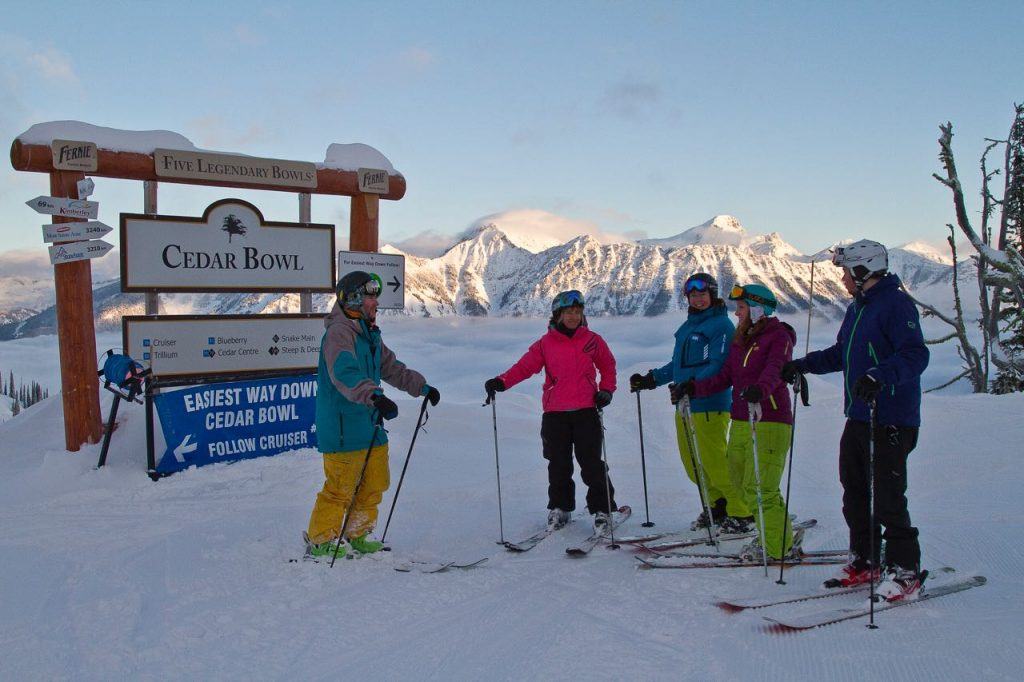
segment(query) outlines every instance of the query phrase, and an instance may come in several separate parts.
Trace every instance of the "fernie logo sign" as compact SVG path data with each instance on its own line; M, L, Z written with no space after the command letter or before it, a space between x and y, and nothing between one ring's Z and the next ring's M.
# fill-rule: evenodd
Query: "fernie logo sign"
M91 142L60 140L52 140L51 149L53 157L53 165L55 169L93 172L98 169L98 157L97 146Z
M386 194L389 190L389 177L386 170L379 169L359 168L357 172L359 188L361 192L367 193Z
M122 291L207 292L333 292L335 279L334 248L334 225L267 221L256 207L242 200L228 199L211 204L200 218L172 216L121 214Z

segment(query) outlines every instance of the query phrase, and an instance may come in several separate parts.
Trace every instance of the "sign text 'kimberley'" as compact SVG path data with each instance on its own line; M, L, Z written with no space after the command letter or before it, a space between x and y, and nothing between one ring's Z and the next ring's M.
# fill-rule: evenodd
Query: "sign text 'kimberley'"
M122 291L210 292L215 291L263 292L291 292L300 291L333 292L335 279L333 261L334 227L327 224L267 222L255 206L240 200L228 199L212 203L201 218L137 214L121 214L120 237L122 264Z

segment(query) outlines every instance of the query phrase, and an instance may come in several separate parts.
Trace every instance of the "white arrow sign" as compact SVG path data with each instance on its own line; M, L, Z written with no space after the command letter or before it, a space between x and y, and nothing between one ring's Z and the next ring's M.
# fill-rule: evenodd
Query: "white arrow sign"
M25 203L40 214L45 214L87 219L95 219L98 215L99 203L85 200L45 196L41 195Z
M184 455L189 454L197 450L199 444L190 442L192 437L192 434L187 434L180 444L172 450L176 460L180 463L185 463Z
M49 250L50 260L52 265L87 259L91 259L103 256L112 249L113 245L103 240L90 240L50 246Z
M111 227L100 221L75 222L47 224L42 225L43 241L48 242L67 241L99 238L112 231Z

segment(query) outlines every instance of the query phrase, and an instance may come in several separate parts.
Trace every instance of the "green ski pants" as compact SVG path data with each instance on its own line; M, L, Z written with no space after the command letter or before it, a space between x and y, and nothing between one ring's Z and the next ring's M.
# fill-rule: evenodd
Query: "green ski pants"
M730 419L729 412L704 412L692 414L699 456L704 470L704 477L708 495L707 504L712 507L717 499L724 498L727 503L727 514L734 516L746 516L750 514L738 490L734 487L726 457L727 441ZM692 456L690 442L679 409L675 415L678 447L681 459L689 479L696 485L700 485L694 469L696 458Z
M762 542L770 557L777 559L790 549L792 542L792 531L786 515L783 497L780 491L780 484L783 474L792 431L792 425L772 422L758 422L756 428L759 454L758 461L760 473L765 535ZM758 516L757 501L757 492L750 424L746 421L733 420L730 429L727 459L734 486L740 491L745 505L756 518L759 530L761 521Z

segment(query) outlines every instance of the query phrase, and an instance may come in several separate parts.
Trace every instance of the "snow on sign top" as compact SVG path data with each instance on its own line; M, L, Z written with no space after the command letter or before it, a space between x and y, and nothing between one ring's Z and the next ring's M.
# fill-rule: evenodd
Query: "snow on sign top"
M66 120L34 124L27 130L19 135L18 139L25 144L50 146L54 139L94 142L98 148L113 151L153 154L156 149L195 151L212 151L199 149L186 137L179 133L164 130L134 131L98 126L80 121ZM381 169L387 171L389 175L400 175L386 156L374 147L360 143L343 144L334 142L327 147L323 162L315 164L318 169L328 169L348 171L356 171L361 168Z

